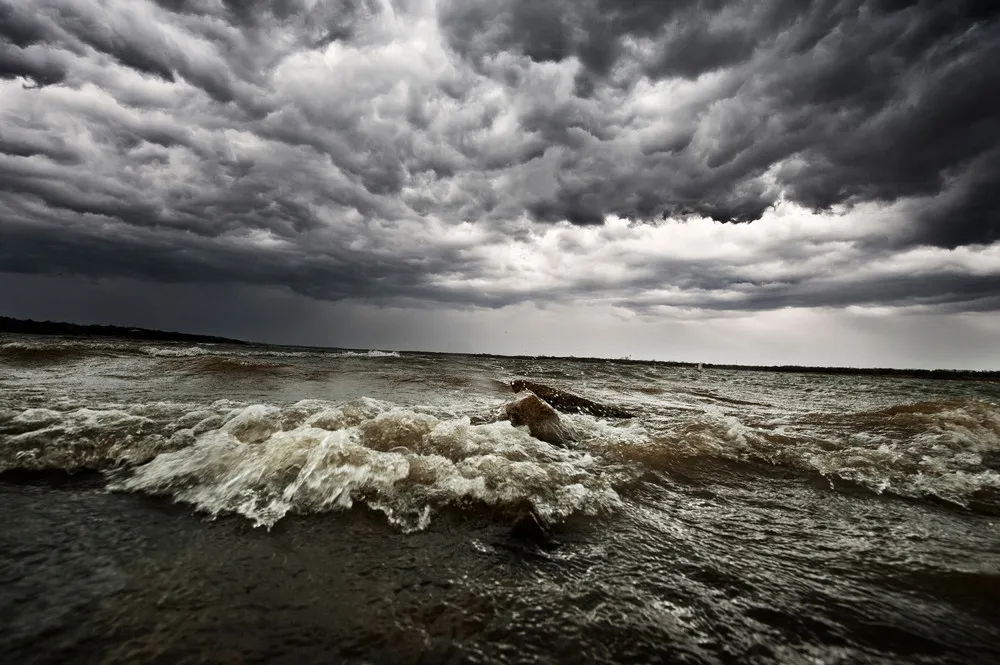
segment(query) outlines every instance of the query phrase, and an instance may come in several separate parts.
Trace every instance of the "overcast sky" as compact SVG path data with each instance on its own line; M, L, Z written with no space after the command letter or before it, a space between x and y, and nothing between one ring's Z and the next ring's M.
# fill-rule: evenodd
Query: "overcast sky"
M366 347L649 358L717 362L1000 368L1000 2L965 0L0 0L0 315L156 327L276 342Z

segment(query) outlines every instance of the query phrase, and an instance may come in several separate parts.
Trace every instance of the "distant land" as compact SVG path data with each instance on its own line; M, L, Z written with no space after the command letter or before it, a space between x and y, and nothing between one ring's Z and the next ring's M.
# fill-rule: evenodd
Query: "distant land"
M85 325L62 322L24 320L0 316L0 333L14 333L40 335L68 335L113 337L146 340L201 343L254 344L287 348L325 349L340 348L290 345L271 345L221 337L108 325ZM874 368L794 366L766 366L702 363L703 370L727 370L861 376L871 376L947 380L1000 381L1000 371L975 370ZM568 356L523 355L505 355L486 353L461 353L425 351L401 351L420 355L463 356L486 358L571 360L588 363L612 362L625 364L650 365L696 369L699 363L675 361L642 360L627 358L601 358Z
M62 322L26 320L0 316L0 332L41 335L66 335L112 337L146 340L208 343L249 344L245 341L221 337L164 331L141 328L106 325L85 325Z

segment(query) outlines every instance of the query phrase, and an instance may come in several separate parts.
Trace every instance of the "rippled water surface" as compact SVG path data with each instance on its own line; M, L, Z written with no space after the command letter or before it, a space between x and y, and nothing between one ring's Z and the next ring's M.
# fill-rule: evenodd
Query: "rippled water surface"
M0 336L0 649L16 663L211 662L375 662L1000 663L1000 383L685 369L650 364L454 356ZM492 415L512 394L508 383L520 377L630 410L637 417L617 420L563 413L577 440L559 449ZM537 542L514 536L511 522L527 505L552 529L553 541Z

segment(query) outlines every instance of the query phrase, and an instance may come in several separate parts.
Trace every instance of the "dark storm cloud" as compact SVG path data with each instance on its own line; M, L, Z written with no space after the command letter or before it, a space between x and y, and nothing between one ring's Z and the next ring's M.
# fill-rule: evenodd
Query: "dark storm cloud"
M917 236L918 240L947 247L953 247L973 243L994 243L1000 240L1000 164L1000 147L995 147L973 160L963 171L956 174L948 190L919 213L918 218L921 224Z
M691 143L667 154L648 155L631 171L604 181L605 174L580 168L575 159L597 151L578 152L562 167L584 173L585 179L532 208L540 218L595 223L608 213L647 218L656 212L669 214L700 213L722 220L748 221L757 218L777 194L754 191L752 184L766 169L777 166L777 182L789 199L817 209L861 201L891 201L910 196L935 196L947 188L951 177L962 177L1000 138L1000 96L993 94L1000 82L1000 5L993 2L792 1L569 2L536 3L525 0L446 3L441 20L451 46L476 64L508 49L540 62L579 57L590 90L595 78L627 91L639 74L655 79L693 78L714 72L732 76L739 87L716 101L733 112L717 130L719 144L706 152ZM997 238L997 217L982 220L974 192L967 206L955 200L949 214L927 219L918 239L949 246ZM576 208L602 180L607 190L588 197L585 215ZM670 176L678 169L692 180L683 186ZM955 220L968 214L978 217L974 224ZM646 174L651 176L634 193L635 182Z
M257 286L281 284L298 293L324 300L358 299L374 302L387 302L387 295L418 300L443 299L430 290L424 279L429 272L440 271L447 266L454 268L460 259L446 252L438 256L399 257L387 266L371 254L354 252L347 248L336 248L306 257L273 252L262 252L253 246L236 242L220 243L183 236L170 237L142 235L104 237L96 231L13 226L5 229L5 243L0 249L0 264L9 272L35 274L88 275L96 273L108 277L147 279L167 283L192 282L210 283L229 282L237 274L240 282Z
M825 252L845 256L829 269L848 272L916 246L960 248L1000 241L1000 95L1000 6L993 2L872 0L716 0L640 1L418 0L333 2L297 0L40 0L34 3L0 0L0 271L279 285L319 299L417 300L495 306L527 300L625 299L639 310L657 306L755 309L872 304L985 307L998 284L990 272L948 268L943 259L927 276L845 281L795 268ZM513 252L559 264L543 243L545 231L567 221L580 238L613 215L656 225L662 219L701 215L725 222L755 222L782 200L817 210L899 204L905 218L886 234L855 219L856 236L810 248L812 230L789 240L800 252L772 243L732 265L589 249L559 251L595 270L580 275L571 265L534 273L510 258ZM688 292L684 297L631 298L667 283ZM753 276L753 265L784 264L774 281Z

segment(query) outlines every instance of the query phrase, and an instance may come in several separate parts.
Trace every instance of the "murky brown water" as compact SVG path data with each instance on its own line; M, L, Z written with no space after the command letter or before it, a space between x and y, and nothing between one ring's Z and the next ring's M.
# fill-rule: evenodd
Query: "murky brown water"
M1000 661L1000 384L694 370L622 363L327 352L267 347L198 346L11 336L0 339L0 646L16 662L558 662L991 663ZM578 436L573 448L557 449L504 422L471 424L510 397L504 382L527 377L637 412L629 421L564 415ZM556 542L542 547L510 536L510 515L527 501L553 526Z

